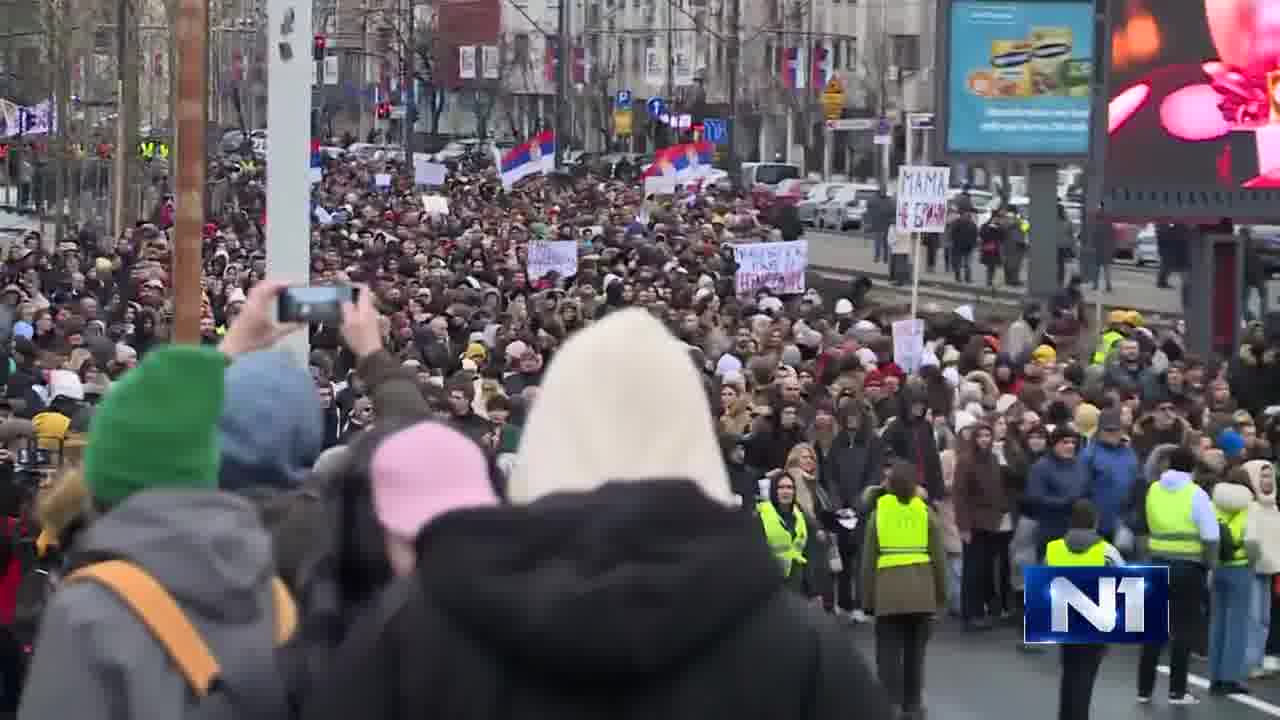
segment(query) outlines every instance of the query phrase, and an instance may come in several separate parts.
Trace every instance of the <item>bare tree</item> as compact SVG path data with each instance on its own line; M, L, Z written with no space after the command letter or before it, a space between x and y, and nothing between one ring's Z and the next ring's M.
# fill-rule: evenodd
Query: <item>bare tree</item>
M53 162L54 184L51 208L56 216L54 237L44 239L47 246L55 244L64 236L65 212L64 201L70 195L68 181L71 169L71 143L73 116L71 109L72 76L78 49L89 46L89 17L86 11L91 8L88 0L47 0L41 18L47 68L51 75L49 85L53 91L53 115L54 127L50 128L50 150Z
M587 109L595 119L596 128L603 134L602 145L607 151L612 151L612 143L614 136L614 99L610 89L613 80L617 73L615 66L604 66L601 62L590 66L582 91Z
M890 76L894 64L892 41L883 33L871 33L860 44L856 65L855 91L859 97L864 108L883 116L889 111L889 100L895 87Z

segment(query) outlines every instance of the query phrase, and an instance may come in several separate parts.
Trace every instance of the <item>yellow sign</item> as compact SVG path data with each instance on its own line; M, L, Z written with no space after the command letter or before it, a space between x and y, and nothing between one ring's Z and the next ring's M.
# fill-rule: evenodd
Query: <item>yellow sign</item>
M832 77L823 91L820 101L823 107L825 118L832 121L841 117L846 100L846 96L843 87L838 78Z
M166 143L152 140L145 140L139 143L139 156L147 162L155 159L168 160L170 149Z
M614 135L619 136L628 136L632 135L632 111L629 109L618 109L614 111L613 119L614 129Z

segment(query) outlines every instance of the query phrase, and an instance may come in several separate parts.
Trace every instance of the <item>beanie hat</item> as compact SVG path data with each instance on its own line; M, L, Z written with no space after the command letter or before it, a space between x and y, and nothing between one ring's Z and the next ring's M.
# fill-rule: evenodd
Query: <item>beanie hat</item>
M1195 456L1190 449L1182 446L1178 446L1169 453L1169 469L1181 472L1190 472L1195 468L1196 462Z
M1031 355L1032 360L1039 363L1051 363L1056 361L1056 351L1052 346L1042 344L1035 349Z
M142 362L117 381L93 414L84 459L84 478L95 500L113 506L136 492L152 489L215 489L218 483L219 455L217 423L222 410L226 357L214 349L176 345L159 348L147 354Z
M421 422L399 431L382 440L372 454L369 471L375 512L380 523L391 535L404 539L416 538L419 531L437 517L449 512L466 508L495 506L499 502L490 481L486 459L479 446L456 430L442 424L428 421ZM422 463L424 452L430 459L430 463Z
M1243 451L1245 446L1245 442L1242 436L1235 430L1229 429L1221 432L1218 436L1215 444L1223 451L1227 458L1234 458L1239 456Z
M1098 426L1100 413L1099 409L1094 405L1087 403L1083 403L1077 406L1074 415L1074 419L1076 430L1086 437L1092 437Z

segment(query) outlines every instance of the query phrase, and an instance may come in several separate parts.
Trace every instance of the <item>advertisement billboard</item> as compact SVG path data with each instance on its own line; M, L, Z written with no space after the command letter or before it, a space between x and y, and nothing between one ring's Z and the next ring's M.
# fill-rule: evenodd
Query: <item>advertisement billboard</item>
M1085 158L1089 149L1090 91L1095 51L1093 2L1074 0L1020 0L1016 2L994 2L990 0L954 0L944 4L943 58L947 60L941 100L945 111L940 114L945 154L952 156L1000 156L1053 161Z
M1111 218L1164 218L1215 222L1224 216L1239 221L1275 220L1280 216L1280 68L1280 0L1203 0L1199 2L1174 2L1170 0L1134 0L1114 4L1108 18L1110 50L1104 72L1108 111L1102 155L1102 212Z

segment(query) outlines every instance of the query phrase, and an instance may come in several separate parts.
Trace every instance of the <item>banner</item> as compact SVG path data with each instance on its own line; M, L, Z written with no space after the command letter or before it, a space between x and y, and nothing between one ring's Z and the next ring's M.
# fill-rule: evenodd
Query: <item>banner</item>
M561 278L577 275L578 266L577 241L546 241L534 240L529 243L528 250L527 276L530 282L555 271Z
M645 49L645 79L647 83L652 86L663 86L665 83L665 70L657 47L649 47Z
M897 228L904 232L913 233L940 233L945 231L950 168L929 166L900 166L896 204Z
M476 47L469 45L459 46L459 78L464 80L477 78L477 60Z
M750 296L762 289L779 294L802 294L806 288L806 275L808 256L808 241L796 241L732 245L738 267L735 277L736 294L740 296Z
M923 319L907 319L893 322L892 327L893 353L894 363L909 375L913 374L919 369L923 355L924 347L925 323Z

